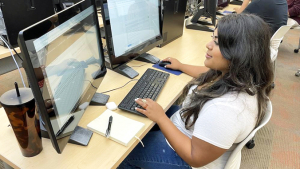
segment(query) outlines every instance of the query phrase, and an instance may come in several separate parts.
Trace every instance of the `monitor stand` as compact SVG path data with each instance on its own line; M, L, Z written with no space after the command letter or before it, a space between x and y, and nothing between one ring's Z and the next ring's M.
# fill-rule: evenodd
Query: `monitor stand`
M72 133L70 137L68 142L74 144L85 146L87 146L92 136L93 132L84 128L80 127L81 126L76 126L76 127ZM40 116L40 124L41 134L43 138L50 138L48 133L44 126L44 125L42 121Z
M102 93L95 93L90 103L90 105L94 105L101 106L107 105L105 104L107 103L110 96Z
M120 65L120 66L113 69L116 72L131 79L132 79L139 75L139 73L137 72L132 68L125 64ZM136 60L149 63L155 64L159 62L160 60L160 59L152 55L147 53L143 53L136 58L134 59ZM109 62L106 62L108 68L110 66Z
M202 16L209 17L207 13L205 13L205 9L204 8L200 8L202 9L199 9L197 13L192 17L186 19L185 24L186 28L189 29L199 30L203 31L214 32L214 28L209 27L205 25L199 24L202 22L198 19ZM213 25L215 24L213 23L212 23Z
M70 137L68 142L74 144L85 146L87 146L92 136L93 132L87 129L83 128L79 126L76 126L76 127L71 136Z
M199 30L203 31L214 32L214 28L209 27L204 25L202 25L198 23L194 23L190 20L193 18L187 18L185 22L186 28L189 29Z
M147 53L144 53L140 55L134 60L136 60L144 62L156 64L157 63L161 60L160 59L152 55Z
M216 11L216 15L226 16L221 12L219 11Z
M198 20L197 23L203 25L212 25L212 22L204 20Z
M116 71L116 72L121 74L131 79L132 79L140 74L133 69L125 64L122 64L122 65L112 70Z

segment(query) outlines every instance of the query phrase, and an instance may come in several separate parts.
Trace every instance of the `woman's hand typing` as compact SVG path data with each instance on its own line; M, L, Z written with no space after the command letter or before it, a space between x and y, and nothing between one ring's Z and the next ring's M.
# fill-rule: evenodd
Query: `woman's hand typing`
M141 99L139 98L135 100L143 109L137 108L135 109L139 112L145 115L151 120L159 124L164 118L168 118L167 117L162 107L157 103L151 99L147 98L148 99Z

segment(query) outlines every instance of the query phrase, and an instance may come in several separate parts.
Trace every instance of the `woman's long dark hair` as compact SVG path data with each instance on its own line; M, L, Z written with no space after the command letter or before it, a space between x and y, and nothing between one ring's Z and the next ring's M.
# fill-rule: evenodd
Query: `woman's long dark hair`
M256 125L257 126L265 114L268 98L273 80L273 65L270 58L270 28L262 19L257 16L249 14L233 14L222 17L218 22L218 41L220 50L224 58L230 61L229 70L226 74L221 77L222 73L220 71L211 69L205 73L201 74L198 78L189 83L184 90L182 98L186 97L191 86L193 85L204 86L200 89L196 88L193 92L191 96L190 104L181 110L181 117L184 122L187 129L194 125L202 108L207 101L217 98L229 92L245 92L251 95L257 95L258 105L258 115ZM220 79L212 84L208 83L216 79Z

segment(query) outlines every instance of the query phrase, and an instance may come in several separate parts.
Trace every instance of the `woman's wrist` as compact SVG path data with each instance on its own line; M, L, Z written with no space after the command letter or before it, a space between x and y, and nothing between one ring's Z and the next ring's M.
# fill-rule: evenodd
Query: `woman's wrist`
M182 70L184 66L185 65L180 62L179 63L178 70L182 71L183 73L183 70Z
M165 122L167 122L165 121L170 119L167 117L168 116L164 114L160 119L159 118L157 122L156 122L158 126L162 126L160 125L163 124Z

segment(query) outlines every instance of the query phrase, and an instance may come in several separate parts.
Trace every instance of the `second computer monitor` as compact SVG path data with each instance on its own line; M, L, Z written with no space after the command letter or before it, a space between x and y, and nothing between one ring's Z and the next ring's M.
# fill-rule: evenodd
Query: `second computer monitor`
M102 15L105 32L106 43L107 47L108 61L108 67L122 74L122 70L124 75L133 78L136 74L131 70L127 67L125 67L127 62L143 54L162 43L163 41L161 30L161 15L160 0L127 0L123 1L117 0L101 0Z

